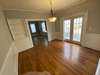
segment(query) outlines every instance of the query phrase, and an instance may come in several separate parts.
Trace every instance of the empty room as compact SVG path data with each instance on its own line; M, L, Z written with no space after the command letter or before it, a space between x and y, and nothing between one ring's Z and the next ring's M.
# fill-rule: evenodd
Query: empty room
M100 75L100 0L0 0L0 75Z

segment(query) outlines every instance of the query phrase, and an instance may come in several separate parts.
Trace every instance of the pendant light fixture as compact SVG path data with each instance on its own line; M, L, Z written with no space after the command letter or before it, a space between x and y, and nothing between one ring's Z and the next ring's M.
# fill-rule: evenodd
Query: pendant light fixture
M51 16L48 18L49 22L55 22L57 18L54 16L53 7L53 5L52 0L50 0L50 5L51 9L50 14L51 12Z

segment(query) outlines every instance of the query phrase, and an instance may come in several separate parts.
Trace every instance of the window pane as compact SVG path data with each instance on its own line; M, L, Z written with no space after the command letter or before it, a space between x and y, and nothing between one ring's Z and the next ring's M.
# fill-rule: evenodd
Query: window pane
M36 31L35 24L31 24L30 27L31 25L31 29L32 33L35 33Z
M74 21L74 25L73 36L73 40L76 41L80 42L81 36L82 24L83 18L81 17L77 17L79 18L75 18Z
M47 32L45 22L42 22L42 30L43 32Z
M69 41L70 37L70 28L71 20L65 20L64 23L64 39L68 39Z

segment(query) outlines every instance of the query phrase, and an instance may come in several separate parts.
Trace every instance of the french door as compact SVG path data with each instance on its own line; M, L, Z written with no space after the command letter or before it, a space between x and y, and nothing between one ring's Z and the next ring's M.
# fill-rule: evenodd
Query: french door
M34 40L38 38L47 39L48 41L48 35L47 30L46 21L29 21L28 24L29 22L29 26L32 38L32 39L34 43Z
M65 20L64 23L64 39L67 40L65 39L70 40L70 36L71 32L70 34L71 30L71 20L69 19L67 20Z
M75 17L77 18L69 19L64 20L64 40L67 40L75 42L80 42L81 40L82 27L83 21L83 17Z

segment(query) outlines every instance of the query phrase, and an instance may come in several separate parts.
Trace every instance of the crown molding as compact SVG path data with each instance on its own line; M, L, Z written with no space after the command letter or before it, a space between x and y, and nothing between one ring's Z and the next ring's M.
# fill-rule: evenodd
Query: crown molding
M49 14L49 11L46 11L44 12L40 10L30 10L18 9L2 9L6 12L7 11L12 11L23 12L27 12L40 14Z

